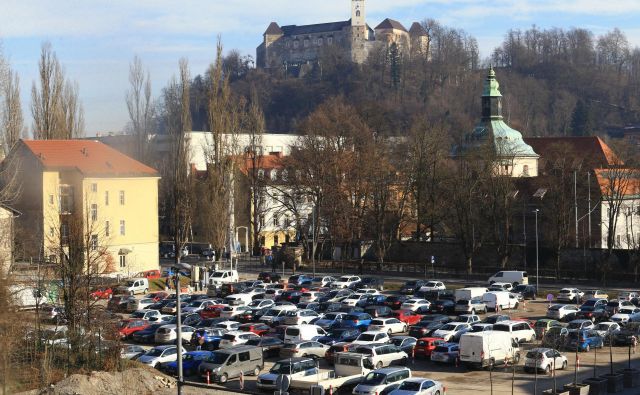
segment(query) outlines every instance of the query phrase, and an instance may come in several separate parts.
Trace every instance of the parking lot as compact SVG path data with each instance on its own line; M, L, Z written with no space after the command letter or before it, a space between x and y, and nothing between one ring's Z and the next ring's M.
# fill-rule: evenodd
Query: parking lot
M493 369L471 370L459 364L439 364L420 358L411 358L408 364L414 377L425 377L442 382L446 388L447 394L479 393L486 394L527 394L540 393L555 386L559 389L563 385L574 381L576 370L576 353L569 351L562 351L569 361L566 370L556 370L555 374L533 373L525 373L523 369L525 351L540 345L538 341L522 344L520 349L523 357L517 366L497 366ZM616 371L627 367L630 347L606 347L578 353L579 367L577 371L578 383L594 375L594 364L596 376L610 372L610 357ZM534 321L544 317L549 303L539 299L535 301L526 301L526 306L520 305L518 309L501 311L501 314L508 314L512 319ZM234 379L223 385L211 385L211 391L198 388L185 388L185 393L221 393L226 390L232 393L241 389L239 379ZM247 375L244 379L244 391L258 391L256 384L256 377ZM279 358L273 357L265 360L263 372L268 371ZM637 354L631 353L631 367L635 368L640 367ZM187 382L196 382L202 384L203 380L197 376L186 377ZM247 273L240 276L240 280L255 279L255 274ZM320 358L319 365L321 369L332 369L324 360ZM638 394L637 390L630 389L622 394ZM395 294L395 291L383 291L387 295ZM486 315L480 314L481 319ZM127 344L134 344L127 340ZM495 313L489 312L488 316Z

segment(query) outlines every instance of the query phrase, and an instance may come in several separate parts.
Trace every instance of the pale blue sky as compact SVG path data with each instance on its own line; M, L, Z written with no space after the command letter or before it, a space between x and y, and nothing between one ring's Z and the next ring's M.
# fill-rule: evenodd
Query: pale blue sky
M280 25L317 23L344 20L350 18L350 0L203 0L197 1L177 0L0 0L0 32L5 54L21 76L23 108L27 124L31 125L30 101L32 81L36 78L38 57L42 41L50 41L69 77L77 81L85 111L87 135L93 135L97 132L120 131L128 120L124 100L129 62L135 54L139 55L151 74L155 96L176 71L179 58L185 57L189 59L193 76L203 72L215 55L216 35L221 34L226 49L238 48L242 53L255 56L255 49L270 21L277 21ZM527 29L534 24L541 28L560 27L583 27L601 35L616 27L624 31L633 46L640 46L640 0L497 0L489 1L467 0L367 0L367 22L373 27L386 17L398 20L408 28L412 22L432 18L446 25L465 30L478 39L482 56L487 56L510 28Z

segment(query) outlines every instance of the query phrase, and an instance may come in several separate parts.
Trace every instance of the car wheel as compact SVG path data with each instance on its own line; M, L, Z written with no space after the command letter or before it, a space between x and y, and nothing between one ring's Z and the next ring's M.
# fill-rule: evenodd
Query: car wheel
M546 366L544 370L545 374L550 374L551 370L551 366L550 364Z
M253 371L253 376L258 376L261 370L259 366L258 367L257 365Z
M472 314L474 314L475 316L476 312L475 308L472 308L471 313Z
M563 363L561 369L561 370L565 370L567 367L567 361L563 361Z
M409 332L408 331L408 326L406 325L404 325L403 329L403 333Z
M407 357L403 357L400 363L402 366L406 366L408 363L408 359Z
M392 333L392 330L390 329L388 329L387 333L390 337Z
M227 373L222 374L219 378L219 382L222 384L226 383L228 379L228 377Z
M382 361L379 361L376 365L376 369L380 369L384 366L383 365Z
M516 353L514 357L514 365L516 365L520 362L520 358L521 358L519 353Z
M436 391L435 394L436 395L440 395L440 391Z

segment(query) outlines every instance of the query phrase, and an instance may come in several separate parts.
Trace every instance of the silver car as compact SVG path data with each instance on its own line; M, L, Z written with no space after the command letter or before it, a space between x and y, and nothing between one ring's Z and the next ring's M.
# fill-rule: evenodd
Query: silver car
M302 340L289 343L285 343L280 350L280 357L284 358L295 357L301 357L324 358L326 352L330 347L316 341L310 341Z
M466 300L462 299L457 301L455 307L455 313L469 313L473 314L480 313L485 313L486 315L487 309L486 305L481 298L474 298L470 300Z

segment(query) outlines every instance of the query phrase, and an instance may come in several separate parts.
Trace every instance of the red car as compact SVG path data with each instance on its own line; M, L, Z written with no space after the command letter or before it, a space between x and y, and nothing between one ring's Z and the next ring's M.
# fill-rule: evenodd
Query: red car
M112 288L99 288L95 290L89 295L95 300L104 299L109 299L113 296L113 292Z
M396 311L393 311L389 316L397 319L408 324L409 325L413 325L417 323L422 319L422 315L416 313L410 310L400 310Z
M157 302L163 300L169 295L167 292L160 291L158 292L151 293L145 296L148 298L152 299Z
M268 332L270 331L271 327L265 324L257 323L259 324L253 323L246 323L248 324L244 324L240 325L238 329L241 331L254 333L260 336L262 336Z
M126 319L119 322L118 331L122 339L129 338L133 334L146 328L150 325L147 320L133 319Z
M159 279L161 278L161 274L160 270L156 270L149 270L142 272L142 277L144 277L148 279L148 280Z
M430 358L433 350L440 344L445 342L443 338L427 337L423 337L418 340L414 348L415 357L417 358L419 357Z
M199 313L202 319L215 318L221 317L220 316L220 314L223 308L228 306L219 304L217 305L211 305L200 311Z

